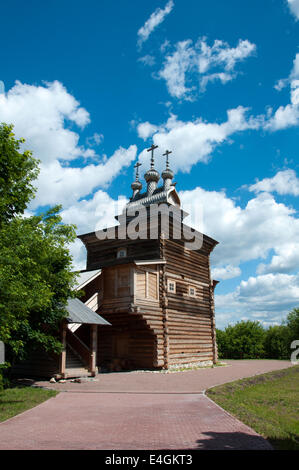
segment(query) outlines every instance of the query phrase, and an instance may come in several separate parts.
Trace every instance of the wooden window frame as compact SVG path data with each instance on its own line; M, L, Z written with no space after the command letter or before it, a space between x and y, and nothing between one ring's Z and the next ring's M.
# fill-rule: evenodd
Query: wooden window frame
M117 251L117 258L119 259L126 258L127 256L127 249L125 248L119 248ZM123 252L125 253L124 256L120 256L120 253Z
M167 284L167 289L168 293L171 293L176 294L176 281L172 279L168 279ZM173 284L174 286L174 290L170 289L170 284Z
M149 300L154 302L158 302L159 300L159 271L157 270L145 268L138 266L138 271L140 272L144 272L145 274L145 297L137 297L137 271L135 268L133 272L134 280L134 299L143 300ZM157 286L156 285L157 291L157 296L156 298L152 297L149 296L149 273L151 273L155 274Z
M196 298L196 287L192 286L189 285L188 288L188 295L191 297ZM195 293L191 293L191 288L194 292Z

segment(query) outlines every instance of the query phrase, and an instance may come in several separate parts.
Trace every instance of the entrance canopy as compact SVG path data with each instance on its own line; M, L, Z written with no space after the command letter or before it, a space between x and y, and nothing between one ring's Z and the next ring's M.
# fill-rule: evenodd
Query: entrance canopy
M74 323L100 325L111 325L111 324L95 312L88 307L82 302L76 298L74 299L69 299L67 304L66 309L68 313L67 321L70 323Z

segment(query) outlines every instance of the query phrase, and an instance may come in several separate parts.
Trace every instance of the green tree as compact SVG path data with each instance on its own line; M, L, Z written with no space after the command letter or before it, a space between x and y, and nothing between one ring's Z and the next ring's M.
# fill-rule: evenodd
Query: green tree
M263 327L259 322L249 321L241 321L234 325L226 327L225 334L224 349L222 353L225 358L237 359L260 358L264 356L264 338L265 332Z
M10 358L23 357L34 348L41 348L47 351L58 352L61 348L58 334L60 322L66 315L65 307L68 297L73 296L72 289L76 274L72 272L72 260L68 250L68 244L75 239L75 226L63 225L59 213L61 206L54 207L44 214L27 218L22 215L28 202L34 195L32 181L38 175L37 164L30 152L18 153L21 140L15 140L11 126L1 125L0 132L1 166L3 162L6 169L1 169L0 190L1 198L0 221L0 339L8 345Z
M20 152L20 146L24 143L24 139L15 139L12 125L1 124L0 127L0 228L3 223L10 221L16 215L23 214L28 203L34 195L34 188L31 183L37 176L39 172L37 160L33 158L31 152L28 151Z
M27 351L37 347L41 347L48 351L59 351L60 343L57 337L58 326L65 315L65 306L68 297L72 296L72 288L75 275L71 270L71 259L68 249L68 243L75 239L74 227L61 224L61 218L58 213L60 208L56 207L43 215L26 218L16 217L0 230L0 249L1 253L0 268L0 338L11 347L14 355L23 356Z
M277 325L276 326L272 326L267 329L265 333L264 347L265 351L265 357L273 359L289 359L290 355L290 350L289 331L286 325Z
M294 308L288 315L285 323L288 329L289 333L289 341L290 343L294 340L299 340L299 308ZM290 344L289 345L290 348Z
M225 331L219 330L221 329L216 329L216 338L218 351L218 355L219 359L227 357L225 356L226 346L226 335Z

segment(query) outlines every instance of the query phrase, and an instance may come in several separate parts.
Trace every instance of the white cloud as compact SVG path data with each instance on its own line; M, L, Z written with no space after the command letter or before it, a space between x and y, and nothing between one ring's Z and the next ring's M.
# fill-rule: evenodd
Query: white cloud
M86 126L90 121L89 113L83 108L78 103L73 96L69 94L62 84L56 81L42 86L23 84L17 81L15 85L5 94L0 95L0 122L13 123L15 127L15 133L19 136L26 138L27 142L36 157L40 159L45 163L50 162L56 159L65 160L73 160L81 156L89 156L90 152L79 145L79 135L75 132L71 130L65 125L66 121L82 128Z
M41 171L38 181L36 198L30 203L30 208L34 209L41 205L47 205L62 204L66 207L83 197L91 193L97 186L106 187L121 170L123 168L129 166L136 157L137 149L135 145L131 145L128 149L120 148L114 152L112 156L103 163L87 165L81 168L65 167L57 160L47 165L41 165Z
M174 52L167 55L166 56L163 68L159 73L159 77L165 79L168 90L171 96L182 99L192 99L192 91L197 88L194 86L189 87L185 84L187 80L192 81L194 74L199 74L199 81L201 92L205 91L207 84L219 80L223 85L236 77L235 67L238 62L242 61L253 54L256 50L256 46L247 40L240 40L235 48L229 46L229 44L220 40L215 40L212 46L209 46L204 38L200 38L194 46L191 40L179 41L175 46Z
M288 79L281 79L279 80L278 80L274 86L274 88L278 91L280 91L288 85L289 81Z
M126 198L120 196L120 199L116 201L109 196L105 191L99 190L90 198L78 201L66 209L62 211L61 215L65 223L74 223L77 227L77 233L84 233L91 232L117 224L115 217L115 215L120 214L125 203L128 202Z
M268 122L265 122L265 129L272 131L275 131L298 125L299 121L299 52L295 57L290 75L287 79L281 79L276 83L275 88L279 91L283 88L289 84L290 86L290 103L285 106L280 106L276 111L273 116L269 116Z
M299 119L299 80L292 80L290 86L291 90L290 95L290 103L285 106L280 106L276 111L272 117L265 123L265 130L275 131L298 125Z
M148 54L142 57L138 58L138 61L144 64L145 65L149 66L153 66L155 63L155 57L152 55Z
M212 271L212 278L218 280L225 280L237 277L241 275L241 269L238 267L230 265L227 265L223 267L213 268Z
M75 202L69 207L61 212L63 222L67 224L75 224L77 228L76 232L79 234L87 233L113 226L118 225L118 223L115 218L115 215L118 215L122 212L123 206L129 201L121 195L117 201L113 199L104 191L99 190L90 198ZM86 265L86 250L81 240L77 240L70 245L70 250L73 260L74 269L85 269Z
M225 84L235 78L235 75L224 72L218 72L220 73L216 73L205 75L203 76L200 82L201 91L205 91L207 86L209 82L214 82L218 80L223 84Z
M232 292L228 294L215 296L216 312L220 313L216 315L217 327L226 326L227 322L234 323L243 318L260 321L266 326L273 324L279 324L291 309L298 306L299 298L299 274L294 275L280 274L268 274L255 277L251 277L246 281L241 281L240 285Z
M138 38L137 44L141 49L142 44L147 40L150 35L157 27L159 25L163 22L165 18L172 10L174 6L173 0L169 0L164 9L158 8L154 11L144 25L139 29L137 34Z
M177 43L174 53L167 56L164 64L164 68L159 72L159 77L165 79L170 95L177 98L188 97L193 88L187 88L185 83L187 71L191 71L194 66L195 56L195 52L192 46L192 40L187 40Z
M16 136L26 138L25 148L32 150L35 157L41 160L41 172L36 185L38 189L36 198L32 202L30 209L34 209L41 205L60 203L64 205L72 204L77 199L89 194L97 187L109 184L122 168L129 166L136 156L137 148L133 145L126 149L121 147L109 158L105 157L103 161L97 164L87 164L83 167L69 166L69 163L79 158L100 160L93 149L84 147L79 144L80 135L70 128L70 124L83 128L90 122L90 115L65 88L61 83L56 81L42 86L29 85L18 82L7 93L0 96L0 122L13 123ZM102 134L95 133L92 139L97 145L102 141Z
M137 132L139 137L145 140L146 140L156 132L159 130L159 127L150 123L147 121L148 122L144 122L137 125Z
M253 184L249 186L249 190L256 193L263 192L275 192L281 195L290 195L299 196L299 178L297 178L295 170L290 169L286 169L288 170L279 171L274 177L270 178L266 178Z
M73 260L72 265L74 271L86 270L86 261L87 251L81 240L77 239L75 241L70 244L68 248L71 256Z
M299 245L299 220L296 216L296 211L284 204L276 202L273 196L267 193L263 193L249 200L244 209L233 200L227 197L224 192L206 191L199 187L193 190L179 192L183 207L187 207L194 213L202 211L203 215L201 226L196 226L199 230L220 242L212 253L211 263L214 269L229 265L233 267L238 267L240 263L253 260L264 260L273 253L272 258L268 264L259 266L259 273L272 272L294 272L298 268L299 250L293 252L293 258L290 253Z
M289 7L291 11L297 20L299 19L299 0L287 0Z
M184 172L188 172L192 166L198 162L207 162L215 148L219 145L228 141L228 138L236 132L259 128L261 124L259 118L254 119L246 116L248 110L240 105L238 108L228 110L227 115L227 120L220 124L204 122L201 118L194 121L190 121L184 122L177 119L177 116L171 115L167 122L159 126L156 126L147 122L137 125L138 135L146 140L151 134L155 145L159 146L161 150L170 149L175 149L175 151L171 156L171 165L174 171L180 170ZM140 154L140 159L148 164L149 156L148 152L144 151ZM161 158L157 163L158 168L164 164Z

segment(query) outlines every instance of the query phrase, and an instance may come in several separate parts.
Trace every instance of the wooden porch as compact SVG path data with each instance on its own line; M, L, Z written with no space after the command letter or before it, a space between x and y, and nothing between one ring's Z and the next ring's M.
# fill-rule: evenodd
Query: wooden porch
M70 299L67 308L69 315L67 319L61 326L61 340L63 345L63 349L59 361L59 370L55 378L67 378L85 376L90 376L94 377L97 373L96 358L98 346L98 325L111 325L99 315L84 304L78 299Z

